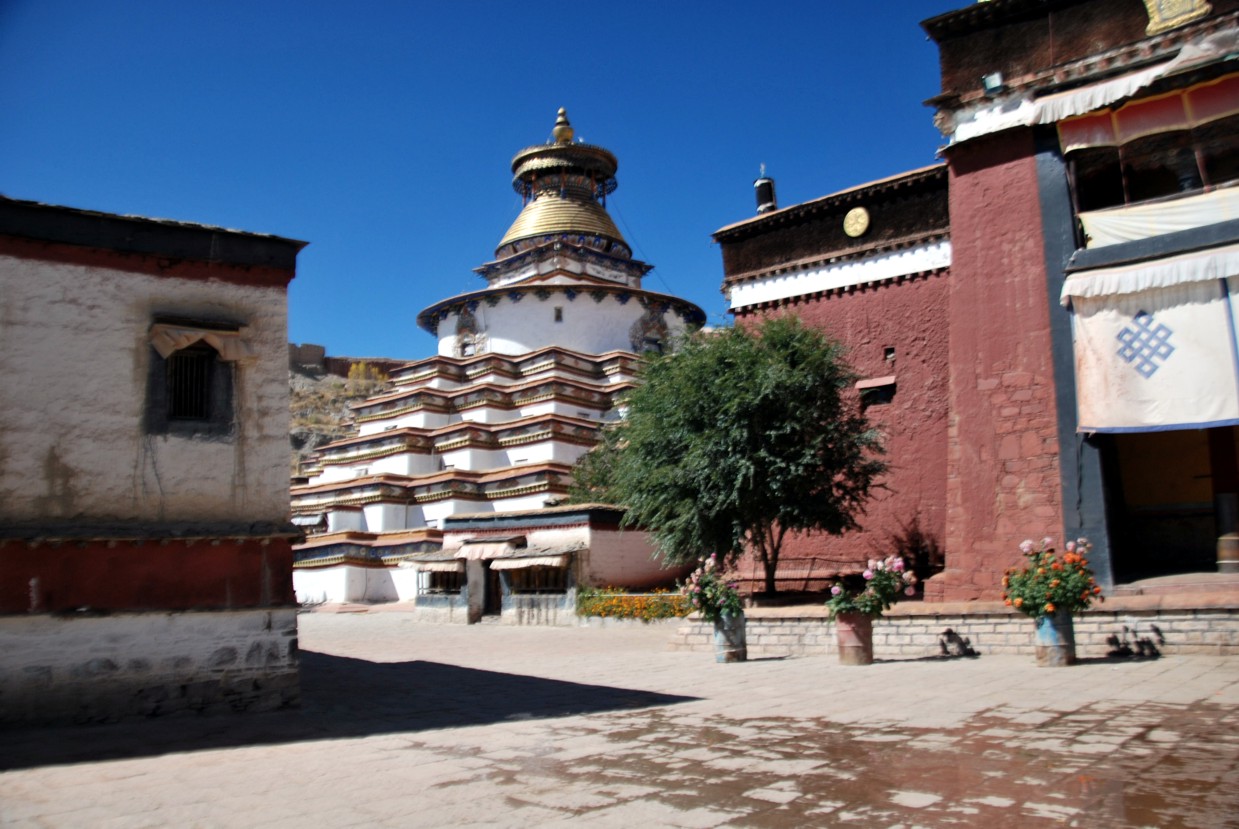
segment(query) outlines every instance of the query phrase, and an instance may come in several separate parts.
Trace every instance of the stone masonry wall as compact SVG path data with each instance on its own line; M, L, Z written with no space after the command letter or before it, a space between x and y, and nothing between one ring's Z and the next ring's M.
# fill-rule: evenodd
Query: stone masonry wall
M0 723L101 722L132 716L151 716L175 713L216 713L271 710L297 705L299 695L296 609L169 613L0 616L0 652L5 655L0 681Z
M1003 570L1019 562L1018 544L1023 538L1060 537L1063 528L1054 374L1039 200L1036 164L1032 132L1026 129L967 144L951 156L952 269L950 283L950 414L947 465L946 571L926 583L926 598L933 601L997 600Z
M1188 654L1239 655L1239 608L1211 608L1188 610L1144 610L1090 611L1074 621L1078 657L1103 658L1110 649L1106 639L1113 635L1123 636L1125 626L1129 643L1137 636L1158 640L1154 625L1165 640L1156 646L1163 655ZM969 640L971 645L981 656L989 654L1034 655L1033 624L1026 616L996 610L992 612L927 614L882 617L874 622L874 658L899 661L941 655L940 639L948 629ZM747 616L746 633L749 658L830 655L836 654L834 626L821 610L811 615ZM692 617L675 629L671 649L708 652L713 650L713 625Z

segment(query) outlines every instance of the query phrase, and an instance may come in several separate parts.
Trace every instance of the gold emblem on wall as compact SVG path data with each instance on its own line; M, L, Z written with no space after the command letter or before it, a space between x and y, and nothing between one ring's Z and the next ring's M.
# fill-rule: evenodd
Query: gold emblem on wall
M1153 35L1204 17L1212 11L1211 4L1202 0L1143 0L1149 15L1149 24L1146 30L1146 35Z
M868 211L863 207L857 207L852 209L845 215L843 223L843 229L848 236L853 238L861 236L868 230L870 223L870 217Z

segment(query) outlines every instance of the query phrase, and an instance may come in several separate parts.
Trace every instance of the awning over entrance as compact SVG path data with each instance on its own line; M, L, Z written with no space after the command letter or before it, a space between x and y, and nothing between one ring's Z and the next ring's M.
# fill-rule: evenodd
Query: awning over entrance
M525 536L514 536L502 538L470 539L465 541L455 553L455 559L470 561L505 558L513 556L524 550L527 545Z
M1156 259L1071 273L1062 289L1062 303L1074 309L1074 341L1079 430L1085 432L1139 432L1239 425L1239 346L1234 323L1239 304L1239 244Z
M456 573L463 572L465 566L463 561L453 559L451 560L415 560L402 562L401 566L408 566L421 572L449 572Z
M530 556L494 559L490 562L490 570L511 570L535 567L547 567L562 568L568 566L570 558L569 554L561 554L557 555L550 555Z

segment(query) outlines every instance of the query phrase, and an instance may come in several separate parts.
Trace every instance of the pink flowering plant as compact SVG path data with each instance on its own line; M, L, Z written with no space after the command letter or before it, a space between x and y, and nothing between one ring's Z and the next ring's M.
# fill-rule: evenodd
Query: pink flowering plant
M843 613L857 613L877 618L902 596L915 596L917 577L907 567L903 557L894 555L880 560L870 560L862 574L845 576L837 579L830 588L830 597L826 603L832 619Z
M715 622L723 615L736 616L743 614L743 602L734 582L728 582L719 566L717 556L713 554L705 559L699 559L699 566L690 575L687 581L680 585L680 590L690 601L694 610L699 612L706 621Z
M1089 569L1087 556L1092 547L1085 537L1065 543L1065 551L1061 556L1057 555L1051 538L1045 537L1039 545L1030 539L1023 541L1019 547L1026 561L1025 567L1008 569L1002 580L1004 603L1036 619L1063 611L1073 615L1086 610L1094 600L1103 601L1102 588L1096 584L1093 572Z

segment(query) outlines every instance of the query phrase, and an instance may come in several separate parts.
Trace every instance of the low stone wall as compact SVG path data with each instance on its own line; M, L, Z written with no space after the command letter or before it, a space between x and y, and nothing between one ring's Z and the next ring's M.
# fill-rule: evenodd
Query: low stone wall
M875 659L910 659L941 655L942 641L949 631L966 640L978 654L1034 655L1033 624L1028 617L1010 612L997 603L974 603L971 607L913 604L898 606L873 624ZM1202 608L1132 607L1116 601L1074 619L1078 657L1105 657L1111 649L1108 639L1115 635L1134 648L1137 638L1148 638L1161 654L1239 655L1239 607ZM746 609L749 658L792 656L829 655L836 653L834 626L822 607ZM671 647L677 650L713 651L713 627L696 616L687 618L674 632Z
M296 608L269 610L0 616L0 723L85 722L111 721L129 716L152 716L183 712L206 713L272 710L297 705L299 696Z

